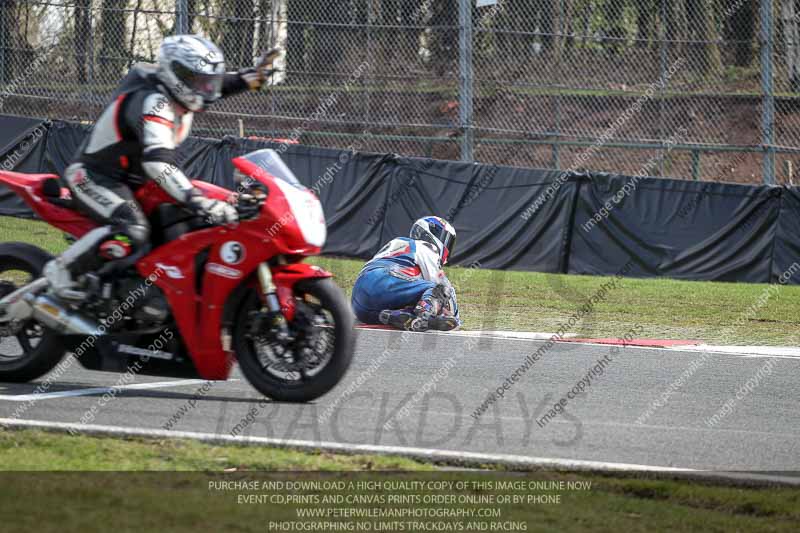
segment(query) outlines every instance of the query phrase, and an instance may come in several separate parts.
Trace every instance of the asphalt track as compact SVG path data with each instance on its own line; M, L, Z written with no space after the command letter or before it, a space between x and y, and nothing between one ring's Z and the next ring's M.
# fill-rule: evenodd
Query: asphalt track
M669 350L564 343L552 345L481 417L473 417L474 410L544 342L531 340L360 330L354 364L345 380L325 397L306 405L265 402L235 369L233 382L210 382L143 376L127 382L118 374L85 371L75 362L44 390L38 384L0 384L0 418L39 421L213 434L218 435L341 444L414 448L458 452L722 471L800 472L800 396L795 387L800 371L800 358L709 354ZM586 392L568 401L564 412L544 425L536 422L606 355L604 374L594 377ZM708 420L728 402L730 412L711 425ZM750 379L751 390L737 398L737 392ZM110 396L105 388L124 384Z

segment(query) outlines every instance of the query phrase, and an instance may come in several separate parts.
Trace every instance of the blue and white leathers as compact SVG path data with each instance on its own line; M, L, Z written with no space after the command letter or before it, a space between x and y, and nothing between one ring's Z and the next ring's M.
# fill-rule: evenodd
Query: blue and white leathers
M364 266L354 285L351 301L355 314L360 321L369 324L380 324L379 317L380 312L387 309L413 308L419 301L430 297L432 291L437 284L450 284L441 267L439 252L429 243L404 237L398 237L389 242ZM459 316L454 294L450 305L454 315Z

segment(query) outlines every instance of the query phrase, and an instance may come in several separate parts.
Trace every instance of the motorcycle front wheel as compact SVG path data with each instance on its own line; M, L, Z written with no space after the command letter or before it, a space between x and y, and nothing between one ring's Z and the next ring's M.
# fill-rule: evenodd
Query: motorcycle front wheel
M353 316L343 292L330 278L315 278L296 283L294 291L296 309L294 319L286 324L289 336L282 340L277 333L274 317L269 317L255 293L247 300L240 313L234 332L234 347L241 370L247 379L259 392L276 401L295 402L308 402L325 394L338 384L351 364L355 342Z

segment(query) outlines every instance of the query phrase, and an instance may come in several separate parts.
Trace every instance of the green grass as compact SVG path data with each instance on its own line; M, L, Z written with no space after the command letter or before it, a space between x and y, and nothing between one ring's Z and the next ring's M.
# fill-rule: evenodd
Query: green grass
M202 471L219 472L229 469L261 471L348 471L393 470L419 471L432 470L431 466L403 458L378 456L315 454L263 447L217 446L189 440L166 439L162 440L104 438L26 430L22 431L0 431L0 471Z
M250 505L237 503L238 494L263 494L267 491L209 490L210 480L319 480L319 474L301 475L299 471L337 470L328 480L385 480L389 479L469 481L503 480L576 481L592 482L589 490L535 492L527 490L501 491L507 494L561 494L561 504L501 504L502 519L528 523L528 531L689 531L795 531L800 517L800 490L784 488L743 488L672 479L652 479L545 471L523 474L484 473L435 469L406 459L365 456L344 456L239 446L219 446L180 440L117 439L25 431L0 431L0 477L0 520L4 531L134 531L268 531L267 521L296 520L295 505L258 504ZM333 492L314 490L298 490L272 493L308 495ZM423 505L413 507L465 508L469 505ZM472 488L474 494L501 493ZM45 466L49 472L30 472ZM402 470L403 474L374 471ZM368 493L390 494L380 489ZM83 473L58 472L78 469ZM185 471L156 473L140 471Z
M786 285L767 293L768 284L677 281L668 279L642 279L624 278L583 320L570 330L582 337L622 337L634 329L638 338L698 339L710 343L733 344L800 345L800 287ZM562 275L452 267L446 270L456 289L465 329L507 330L556 332L567 322L572 314L612 278L607 277ZM0 241L25 241L38 245L53 253L59 252L67 246L60 233L41 222L0 217ZM333 272L338 282L348 294L363 264L360 260L320 257L308 260ZM765 294L770 294L764 305L757 305L751 314L747 311Z

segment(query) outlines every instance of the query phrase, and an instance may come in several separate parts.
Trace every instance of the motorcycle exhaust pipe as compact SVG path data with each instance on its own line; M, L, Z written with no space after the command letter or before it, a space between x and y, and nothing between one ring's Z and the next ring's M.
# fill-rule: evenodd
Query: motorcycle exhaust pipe
M31 306L33 311L32 317L44 325L62 334L93 336L99 336L103 334L99 329L99 324L67 310L55 300L47 295L34 296L29 294L25 298Z
M30 304L25 298L29 295L34 295L47 287L48 281L43 277L16 290L0 299L0 323L13 321L14 320L23 321L31 317L32 311Z

